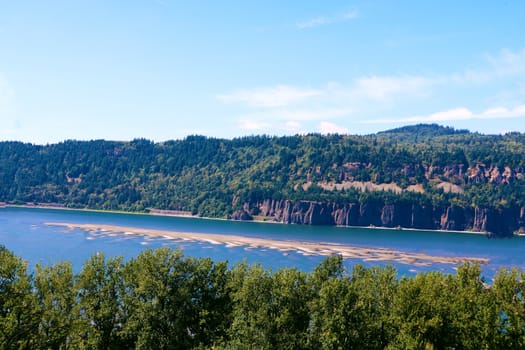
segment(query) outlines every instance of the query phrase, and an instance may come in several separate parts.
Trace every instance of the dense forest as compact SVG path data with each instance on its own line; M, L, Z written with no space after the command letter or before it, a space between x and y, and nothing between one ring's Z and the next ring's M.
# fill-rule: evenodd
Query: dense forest
M87 260L79 273L73 273L71 263L58 263L51 266L36 266L35 271L29 274L25 262L5 248L0 246L0 349L332 349L525 349L525 273L517 270L499 271L491 286L484 283L477 265L461 265L453 276L433 271L399 279L393 267L365 268L359 265L346 272L340 256L329 257L310 273L287 268L272 272L257 265L237 264L231 268L224 262L184 257L180 251L166 248L146 251L126 262L119 258L106 258L100 253Z
M434 125L423 124L396 129L366 136L344 135L249 136L230 140L188 135L185 139L156 143L143 139L124 142L99 140L89 141L69 141L48 145L35 145L16 142L0 142L0 201L17 204L44 203L69 207L134 211L147 211L152 209L181 211L200 216L271 220L289 223L403 227L431 229L484 231L506 236L525 229L525 134L486 135Z

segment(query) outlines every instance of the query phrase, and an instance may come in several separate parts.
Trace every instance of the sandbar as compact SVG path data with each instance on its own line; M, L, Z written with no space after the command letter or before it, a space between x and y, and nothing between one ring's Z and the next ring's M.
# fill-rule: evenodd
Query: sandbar
M55 222L49 222L45 225L65 227L72 230L79 229L89 232L100 232L100 234L107 234L122 233L128 235L138 235L148 237L156 237L180 241L200 242L225 245L227 247L263 248L274 249L284 252L293 251L305 255L329 256L337 254L346 259L360 259L364 261L388 261L417 266L428 266L435 263L446 264L460 264L466 262L484 264L490 262L487 258L456 256L441 256L429 255L425 253L407 252L383 248L361 247L335 243L321 242L312 242L292 240L281 240L234 235L184 232L100 224L86 224Z

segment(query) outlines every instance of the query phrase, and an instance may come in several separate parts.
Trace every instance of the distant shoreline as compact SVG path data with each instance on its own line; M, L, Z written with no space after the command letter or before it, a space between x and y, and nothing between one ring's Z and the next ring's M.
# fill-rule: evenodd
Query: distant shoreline
M293 251L303 255L326 256L337 254L346 259L359 259L366 262L377 261L388 261L417 266L429 266L435 263L446 264L458 264L467 262L485 264L489 262L489 258L483 258L459 256L435 256L424 253L415 253L383 248L362 247L336 243L322 242L312 242L292 240L282 240L223 234L203 233L198 233L142 228L114 225L47 222L44 224L50 226L64 227L70 230L79 229L101 235L119 233L153 237L159 237L176 241L183 241L204 242L212 244L220 244L229 247L261 248L274 249L284 252Z
M236 220L221 218L206 217L189 214L191 212L185 211L164 210L162 209L148 208L148 212L141 212L118 210L90 209L91 208L71 208L58 204L34 203L36 204L15 204L0 202L0 208L7 208L44 209L51 209L82 212L107 213L130 215L159 216L185 218L195 218L207 220L227 221L238 222L243 222L247 223L251 222L269 224L279 224L288 225L290 224L275 221L255 219L253 220ZM462 231L456 230L443 230L423 229L399 227L371 226L355 226L333 225L324 225L328 226L346 228L359 228L376 230L407 231L421 231L447 233L455 233L479 235L488 235L488 232L474 231L466 230ZM516 234L513 236L525 236Z

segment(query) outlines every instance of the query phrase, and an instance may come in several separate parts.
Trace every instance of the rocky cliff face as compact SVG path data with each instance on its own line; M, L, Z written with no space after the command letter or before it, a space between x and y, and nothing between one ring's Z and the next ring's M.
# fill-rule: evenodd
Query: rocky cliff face
M438 178L443 178L458 184L473 183L479 183L508 184L517 179L523 179L525 170L521 168L512 169L508 166L499 167L495 166L487 166L481 163L477 163L468 168L462 164L453 164L441 167L437 166L418 165L412 166L404 166L401 170L402 174L409 177L421 172L423 173L427 180ZM341 165L341 169L338 178L339 182L348 181L353 181L358 172L368 168L372 165L371 164L354 162L355 163L345 163ZM322 175L321 169L317 169L317 172ZM312 181L310 177L307 181Z
M340 204L326 202L275 200L268 199L257 203L245 203L242 210L235 213L231 218L241 220L249 220L256 214L272 221L291 224L358 226L368 226L441 230L461 231L468 230L486 232L493 236L502 237L512 236L515 231L525 232L525 208L508 208L502 209L480 208L466 208L455 206L443 208L413 204L384 204L377 202Z

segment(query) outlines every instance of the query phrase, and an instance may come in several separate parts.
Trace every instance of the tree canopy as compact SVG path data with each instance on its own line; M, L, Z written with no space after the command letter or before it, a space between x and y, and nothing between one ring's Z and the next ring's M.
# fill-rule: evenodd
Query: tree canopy
M37 266L34 272L28 272L25 261L0 246L0 349L297 349L522 349L525 345L525 303L523 298L525 273L516 269L499 271L491 286L485 283L477 265L461 265L453 276L437 272L421 273L414 277L398 277L395 269L389 266L366 268L358 264L351 271L345 270L341 256L330 256L312 272L304 272L291 268L274 271L243 263L228 268L227 263L186 257L179 251L166 248L145 251L126 262L119 258L109 258L99 253L87 260L79 273L73 273L69 262L46 266Z

